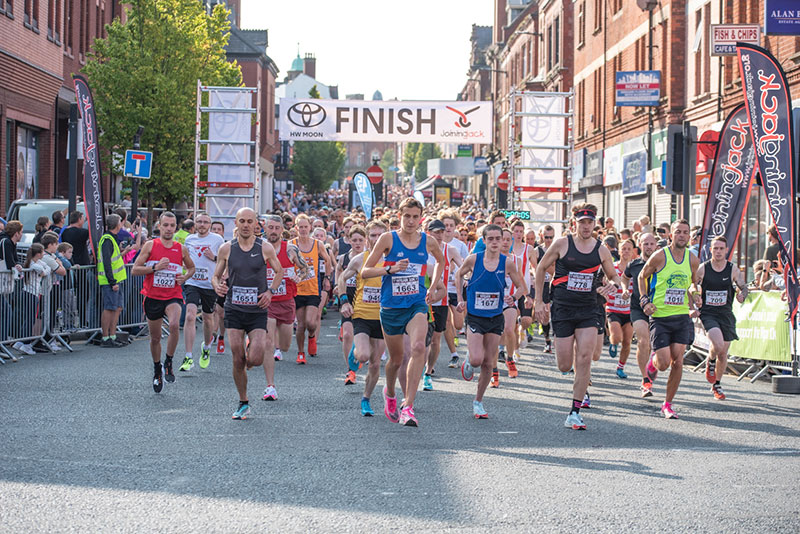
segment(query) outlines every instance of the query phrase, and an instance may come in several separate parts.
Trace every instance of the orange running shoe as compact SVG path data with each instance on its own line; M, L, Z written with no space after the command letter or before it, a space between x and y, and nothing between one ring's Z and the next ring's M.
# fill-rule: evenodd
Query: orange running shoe
M300 365L304 365L306 364L306 360L305 355L303 352L298 352L296 363Z
M653 395L652 391L653 383L648 379L643 379L640 387L641 391L641 397L644 398L650 397Z
M217 354L223 354L225 351L225 345L224 338L220 336L218 339L217 344L217 348L216 350Z
M345 385L351 385L356 383L356 373L351 370L347 372L345 380Z
M315 336L313 337L309 337L308 340L308 348L309 356L314 357L316 357L317 353L317 341Z
M491 379L490 386L493 388L499 388L499 373L496 371L494 371Z
M706 361L705 376L708 382L713 385L716 381L716 370L715 368L716 364L716 360L711 360L710 358Z
M507 361L508 373L509 378L515 378L518 376L518 372L515 361L511 360Z
M717 384L713 384L715 385L712 385L711 389L714 395L715 399L719 400L723 400L727 399L722 389L721 385Z

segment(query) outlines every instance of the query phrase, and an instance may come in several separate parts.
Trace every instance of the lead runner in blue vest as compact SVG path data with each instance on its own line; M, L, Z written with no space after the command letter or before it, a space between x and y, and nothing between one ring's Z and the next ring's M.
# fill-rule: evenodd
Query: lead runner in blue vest
M466 287L467 301L463 301L463 294L461 286L457 290L458 304L457 309L461 313L466 309L468 357L462 365L462 376L467 380L471 380L474 374L474 369L479 366L481 370L477 386L477 392L473 405L473 415L479 419L485 419L489 417L482 403L483 397L491 378L499 343L505 324L503 312L506 306L511 306L527 293L529 287L513 263L507 261L507 256L500 253L503 233L501 226L490 224L483 228L482 236L486 250L468 256L456 274L456 280L463 286L465 276L473 273ZM506 276L510 278L516 290L513 295L505 296Z
M564 425L575 430L585 430L586 426L579 412L590 380L590 368L597 338L598 328L602 327L602 320L597 313L597 294L620 289L621 283L614 267L611 252L592 236L595 225L597 209L593 204L582 203L573 206L572 211L575 222L575 232L555 240L547 250L538 265L535 277L535 298L534 307L536 320L542 323L547 322L548 312L543 301L543 286L547 270L555 263L555 271L551 293L552 326L556 339L557 364L560 371L565 373L574 367L575 374L570 412ZM601 286L596 272L601 268L612 286Z
M401 230L382 234L367 258L360 276L365 279L382 276L380 304L380 317L389 359L385 366L386 384L383 394L385 407L384 412L389 420L408 426L418 426L413 409L416 394L426 362L426 343L428 307L434 303L436 290L442 277L444 257L438 242L419 231L423 207L416 199L410 197L403 200L399 206ZM399 370L403 362L405 333L409 336L411 357L407 367L403 405L398 413L395 389ZM437 260L428 290L424 285L429 254ZM375 267L383 256L383 267Z

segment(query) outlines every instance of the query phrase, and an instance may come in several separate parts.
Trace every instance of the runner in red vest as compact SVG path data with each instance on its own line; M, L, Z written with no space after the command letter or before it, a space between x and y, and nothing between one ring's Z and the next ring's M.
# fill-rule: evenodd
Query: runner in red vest
M281 239L284 227L282 218L278 215L269 215L266 219L266 237L277 253L278 259L284 271L283 280L276 292L272 297L268 311L267 347L265 351L264 368L267 385L262 400L269 401L277 400L274 376L274 362L282 360L282 351L289 351L292 335L292 328L295 318L295 303L294 298L297 292L296 282L300 279L298 275L304 275L307 269L307 265L296 246ZM274 271L267 266L267 282L270 286L274 278ZM274 349L274 353L271 359L268 353Z
M145 243L131 271L132 276L146 276L141 293L145 296L143 304L148 323L150 338L150 349L154 367L153 389L157 393L163 389L163 378L172 383L175 379L172 360L179 340L180 315L183 298L181 285L194 275L195 267L187 249L173 239L177 226L177 219L173 213L166 211L159 218L160 236ZM169 331L165 359L162 367L161 360L161 330L164 316L169 320Z

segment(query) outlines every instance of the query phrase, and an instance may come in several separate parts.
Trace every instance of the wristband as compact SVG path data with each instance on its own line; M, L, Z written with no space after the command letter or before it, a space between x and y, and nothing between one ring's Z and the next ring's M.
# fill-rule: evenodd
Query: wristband
M392 274L391 271L391 266L386 266L385 269L386 273L390 275Z
M640 305L643 307L650 303L650 299L646 296L642 296L641 298L640 296Z
M343 294L339 296L340 304L348 303L348 298L346 294Z

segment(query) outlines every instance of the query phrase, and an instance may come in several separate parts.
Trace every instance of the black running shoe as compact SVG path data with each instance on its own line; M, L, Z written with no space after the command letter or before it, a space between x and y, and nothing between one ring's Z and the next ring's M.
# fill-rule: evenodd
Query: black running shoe
M498 357L498 361L501 363L505 363L506 362L506 358L505 351L500 349Z
M168 383L172 383L175 381L175 377L173 371L172 358L166 358L163 365L164 369L164 377Z
M155 374L153 380L153 386L154 392L159 393L162 391L163 385L163 379L161 374L159 373L160 374Z

